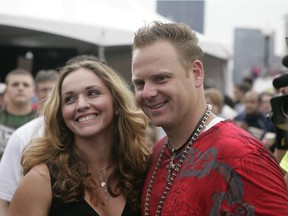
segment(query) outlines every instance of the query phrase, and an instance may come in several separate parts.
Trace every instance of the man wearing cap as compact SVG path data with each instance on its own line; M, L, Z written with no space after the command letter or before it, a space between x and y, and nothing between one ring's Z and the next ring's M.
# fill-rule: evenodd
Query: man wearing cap
M278 143L280 144L277 149L277 145L276 145L275 154L277 160L281 161L280 163L280 167L286 172L285 176L285 180L288 188L288 150L287 152L288 146L288 131L287 131L279 129L278 128L279 132L276 137L276 144ZM280 91L280 94L284 95L288 95L288 73L287 73L275 78L273 81L273 86ZM287 67L288 67L288 55L286 55L282 60L282 64ZM287 126L288 128L288 123Z
M281 128L276 123L275 128L276 132L275 149L274 154L278 162L280 163L280 162L287 151L288 149L288 131ZM281 96L288 95L288 72L277 77L273 80L273 84L274 88L279 92L278 96ZM273 109L273 104L271 104L272 106L272 111L274 112ZM273 113L273 116L277 114L277 113ZM278 99L282 100L284 99L280 98Z

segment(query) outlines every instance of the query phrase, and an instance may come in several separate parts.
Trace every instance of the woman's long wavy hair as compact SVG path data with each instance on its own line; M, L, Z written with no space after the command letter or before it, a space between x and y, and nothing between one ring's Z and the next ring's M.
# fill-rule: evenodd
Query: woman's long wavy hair
M61 88L63 81L68 74L81 68L87 69L95 73L98 77L102 79L111 92L114 99L114 109L119 111L119 115L115 115L115 144L112 151L115 169L109 177L107 183L110 195L114 197L123 194L135 210L140 209L140 198L143 179L149 165L150 155L145 143L147 120L143 112L139 110L135 102L133 94L125 81L118 73L108 66L98 61L81 59L77 61L73 61L60 69L58 78L55 86L50 95L44 103L42 107L42 113L45 119L44 136L33 140L27 147L24 152L22 159L22 163L25 175L34 166L41 163L47 164L50 169L51 177L55 179L55 183L52 186L53 196L59 197L65 202L70 202L75 201L84 196L84 189L90 191L92 195L91 201L97 205L99 202L103 204L103 199L97 189L99 187L92 178L88 168L87 159L79 149L74 145L74 135L66 125L63 119L61 111ZM111 187L111 182L116 180L118 182L117 187L117 194Z

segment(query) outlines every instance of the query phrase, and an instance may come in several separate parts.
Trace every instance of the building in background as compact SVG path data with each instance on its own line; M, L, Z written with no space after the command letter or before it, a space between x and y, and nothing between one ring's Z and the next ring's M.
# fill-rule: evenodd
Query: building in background
M233 80L237 83L241 81L244 77L251 76L252 78L256 78L260 76L272 76L276 73L279 68L279 58L276 57L274 53L275 36L275 32L265 33L259 29L236 28L234 34L234 63Z
M233 90L233 79L232 74L233 68L232 59L233 55L231 49L223 44L220 43L212 38L204 37L203 31L204 27L205 7L205 1L167 1L157 0L157 5L156 9L159 14L171 20L176 22L180 22L188 24L194 31L198 32L199 44L204 52L204 56L203 63L205 71L205 86L214 87L220 89L224 93L228 95L232 96ZM207 49L213 50L213 54L205 52L206 48Z
M171 20L179 22L183 22L187 24L195 31L200 32L198 33L203 33L204 26L205 8L205 1L165 1L157 0L157 12L162 15Z

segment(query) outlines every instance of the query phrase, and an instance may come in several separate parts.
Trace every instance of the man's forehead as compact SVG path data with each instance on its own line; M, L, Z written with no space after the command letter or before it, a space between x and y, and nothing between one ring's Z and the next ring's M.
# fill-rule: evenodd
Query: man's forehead
M22 74L19 74L15 75L10 75L8 78L8 83L11 82L17 82L15 81L20 82L25 82L29 81L33 82L33 77L29 75Z

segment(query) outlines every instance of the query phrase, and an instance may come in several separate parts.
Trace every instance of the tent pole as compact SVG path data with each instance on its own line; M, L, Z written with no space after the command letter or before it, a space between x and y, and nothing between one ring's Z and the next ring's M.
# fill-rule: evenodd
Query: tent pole
M106 62L105 55L105 47L101 46L99 46L98 49L98 55L99 59L103 62Z

